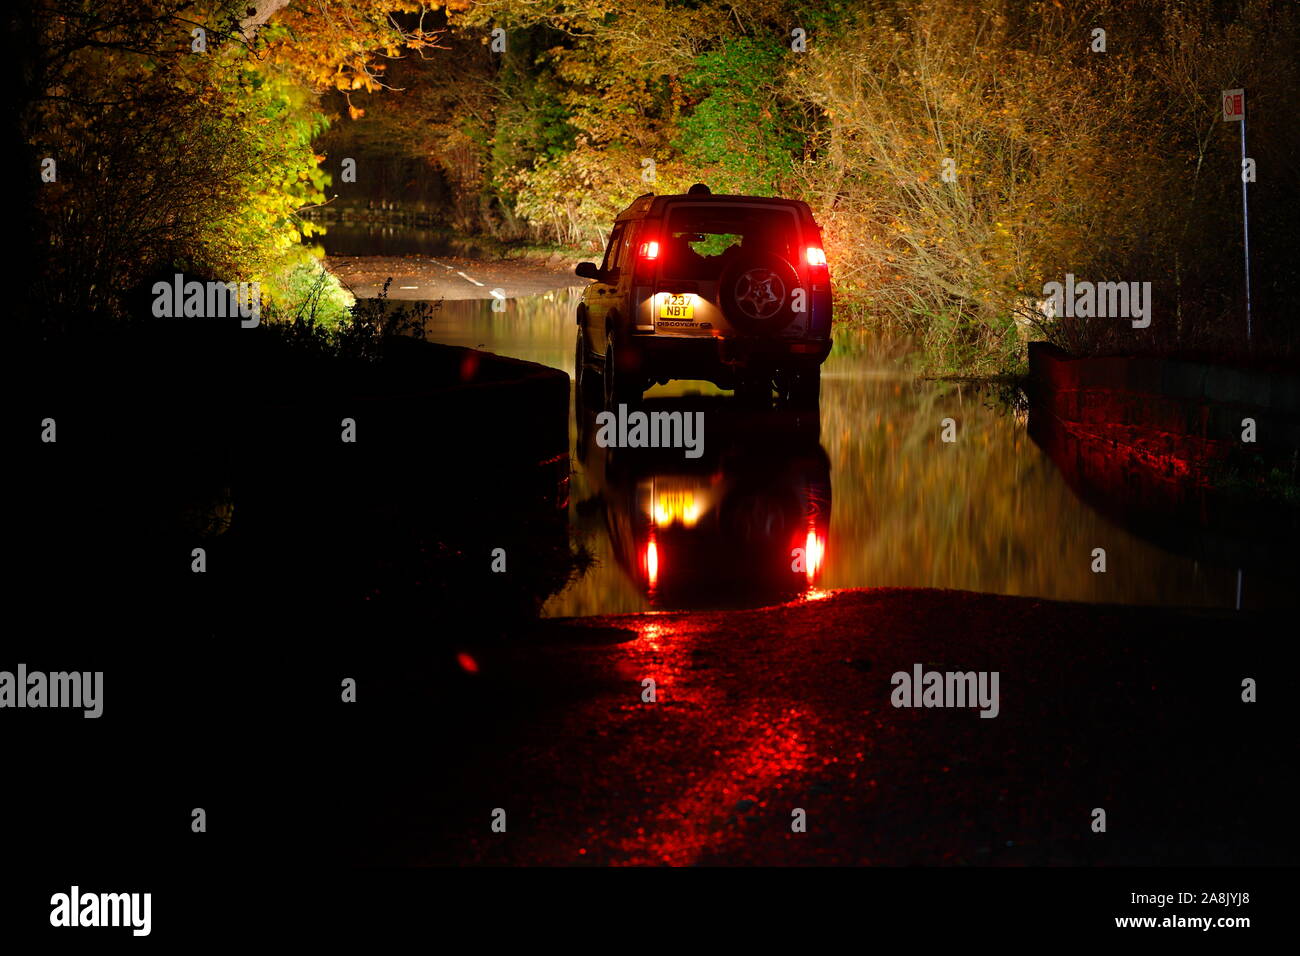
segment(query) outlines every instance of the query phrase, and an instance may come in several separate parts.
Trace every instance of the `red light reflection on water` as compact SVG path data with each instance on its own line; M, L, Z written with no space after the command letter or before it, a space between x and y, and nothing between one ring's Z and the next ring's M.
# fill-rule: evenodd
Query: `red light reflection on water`
M657 544L652 536L647 545L645 555L645 562L647 581L650 589L654 589L657 583L659 571L659 556Z
M805 565L807 579L810 585L818 578L824 560L825 550L824 539L811 527L807 532L805 544Z
M730 714L731 728L751 737L744 746L714 749L715 762L704 772L671 782L681 791L677 797L655 802L652 812L640 818L636 836L612 839L612 848L626 856L611 862L633 865L692 865L708 853L724 853L730 845L745 842L755 827L787 826L791 807L782 802L772 805L772 798L780 795L780 791L810 768L814 758L803 733L809 714L794 707L771 715L758 707L742 715ZM660 768L661 772L671 776L672 768Z
M593 828L592 836L602 836L612 851L610 863L630 865L691 865L711 853L753 838L755 829L787 825L792 807L779 797L785 789L793 798L805 773L819 762L809 741L818 738L818 719L812 711L775 696L741 702L722 694L708 677L708 655L700 655L692 628L681 627L671 614L641 622L639 638L620 647L624 657L619 668L627 677L655 679L658 699L654 704L638 702L628 707L662 709L644 714L655 726L644 728L648 745L644 758L632 760L622 783L645 798L644 810L618 822L610 821ZM694 764L705 769L684 772L655 759L658 741L672 742L691 738L704 748L707 758Z

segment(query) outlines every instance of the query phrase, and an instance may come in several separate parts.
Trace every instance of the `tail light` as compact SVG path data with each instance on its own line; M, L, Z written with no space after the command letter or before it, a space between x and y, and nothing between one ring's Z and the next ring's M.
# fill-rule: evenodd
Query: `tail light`
M829 296L830 289L828 263L819 230L814 229L805 233L806 246L804 252L805 274L814 294L814 299L810 310L808 330L813 337L819 339L830 335L830 319Z
M633 280L635 284L641 285L648 284L652 281L655 267L661 256L662 246L656 232L652 228L643 227L639 236L633 270Z
M647 581L648 585L653 589L656 585L659 572L659 558L657 544L652 537L646 546L645 555L645 566Z

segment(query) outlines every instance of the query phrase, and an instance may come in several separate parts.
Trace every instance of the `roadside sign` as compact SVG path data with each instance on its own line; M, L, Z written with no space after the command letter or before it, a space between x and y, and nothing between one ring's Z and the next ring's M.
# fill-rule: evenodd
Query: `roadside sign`
M1247 163L1245 109L1245 89L1240 89L1222 90L1221 97L1223 120L1227 122L1240 122L1241 170L1245 169ZM1240 177L1242 181L1243 231L1243 242L1245 277L1247 342L1249 347L1253 339L1250 275L1249 238L1249 219L1247 177L1243 172Z
M1244 120L1245 96L1244 88L1222 91L1222 100L1223 120L1228 122Z

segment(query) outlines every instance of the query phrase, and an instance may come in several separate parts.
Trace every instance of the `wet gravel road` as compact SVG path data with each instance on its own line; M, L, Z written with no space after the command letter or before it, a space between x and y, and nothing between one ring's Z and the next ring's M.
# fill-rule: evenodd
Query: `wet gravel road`
M417 664L409 651L373 660L360 679L370 703L335 738L340 765L356 768L337 815L341 838L361 864L1193 864L1297 862L1297 840L1282 811L1293 752L1294 655L1268 621L1256 616L1073 604L954 591L881 589L843 591L770 609L637 615L546 621L528 639L438 651ZM890 675L918 664L927 671L999 671L999 715L982 720L977 709L892 707ZM1260 702L1242 702L1242 679L1258 680ZM794 810L806 812L807 832L791 832ZM1093 832L1094 808L1106 811L1106 833ZM505 810L506 833L490 829L496 809ZM657 701L644 702L645 679L654 679Z

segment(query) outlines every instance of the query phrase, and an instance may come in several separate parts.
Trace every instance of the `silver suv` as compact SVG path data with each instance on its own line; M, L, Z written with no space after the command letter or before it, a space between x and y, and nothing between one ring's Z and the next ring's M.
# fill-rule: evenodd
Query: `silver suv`
M595 395L595 372L603 385L599 397L607 407L638 401L646 387L673 379L704 379L760 405L770 404L774 388L779 399L793 407L816 408L820 398L820 366L831 349L831 286L819 228L803 201L711 193L705 185L695 185L685 194L638 197L615 221L602 263L582 262L574 272L591 281L578 308L575 380L581 396Z

